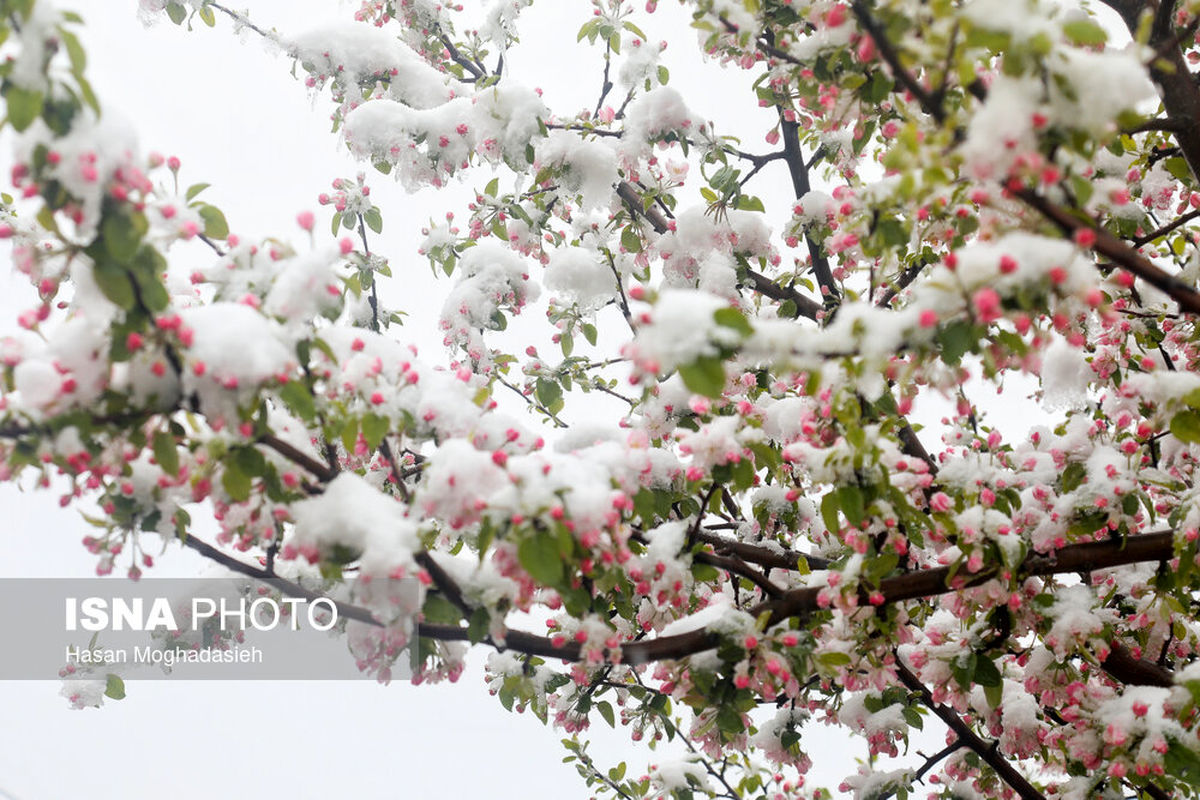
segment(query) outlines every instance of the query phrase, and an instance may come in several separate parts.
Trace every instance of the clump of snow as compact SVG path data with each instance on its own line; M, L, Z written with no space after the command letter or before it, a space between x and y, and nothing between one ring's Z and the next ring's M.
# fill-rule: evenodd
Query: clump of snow
M294 37L286 44L292 52L307 68L321 76L330 76L349 89L370 78L382 78L391 82L393 96L414 108L429 108L446 102L461 91L461 85L423 60L407 45L385 30L365 23L340 22L326 25Z
M641 327L631 347L633 357L641 370L651 373L667 372L681 365L689 364L702 357L718 355L721 346L735 346L742 336L733 329L716 323L712 314L728 305L727 300L702 291L683 289L671 289L663 292L654 306L650 323Z
M492 240L486 240L468 250L462 257L456 272L457 281L445 300L439 325L446 333L447 344L459 344L466 348L473 358L482 359L486 350L478 329L494 327L493 316L503 308L519 311L526 303L536 300L541 292L538 285L532 282L526 270L527 266L520 256Z
M1059 125L1083 130L1095 136L1102 136L1115 130L1116 119L1121 112L1135 110L1140 102L1158 98L1142 59L1133 50L1095 52L1083 49L1058 48L1049 67L1070 86L1070 93L1063 91L1057 81L1048 81L1054 118Z
M277 376L288 374L296 367L296 358L281 327L275 322L249 306L240 303L219 302L183 310L180 314L185 332L190 330L191 344L187 347L183 376L185 392L198 392L202 405L213 402L218 408L228 399L221 396L228 390L235 389L249 392L262 383Z
M795 212L802 222L806 224L824 225L828 222L833 213L835 207L833 198L826 193L818 190L812 190L800 197L795 207Z
M420 509L425 515L449 521L453 528L478 520L481 511L487 506L486 499L507 485L508 479L506 471L496 464L490 455L477 449L464 439L454 439L443 443L431 457L425 470L420 493L421 503Z
M1078 348L1071 346L1063 337L1057 337L1045 351L1040 375L1042 383L1042 402L1049 409L1054 410L1068 408L1081 409L1086 407L1088 384L1092 374L1083 352Z
M328 246L302 255L298 255L278 263L279 272L266 296L263 308L269 314L283 318L287 322L308 325L317 317L337 308L341 298L341 287L336 268L341 264L340 253L336 246Z
M1057 38L1057 26L1053 23L1054 9L1036 0L971 0L963 6L963 16L976 27L988 30L1009 33L1019 40L1032 38L1040 33Z
M617 291L616 277L599 252L580 247L558 248L551 254L544 280L547 288L570 299L584 311L596 310L616 297Z
M492 43L501 49L506 48L510 39L515 38L517 18L524 9L532 5L533 0L495 0L487 11L485 21L479 26L479 34L481 38Z
M701 122L688 108L679 92L670 87L660 87L642 95L630 103L626 111L624 131L621 141L621 155L626 163L633 164L650 152L649 144L673 133L681 135L698 126Z
M652 770L650 776L652 783L661 789L663 796L670 795L677 791L696 789L707 791L710 786L703 761L698 757L689 758L660 762L656 768Z
M627 89L641 89L649 80L651 87L660 85L657 69L660 57L665 47L665 42L653 44L635 38L625 41L623 57L617 78L617 83Z
M302 552L307 548L314 548L322 555L328 555L336 546L354 553L361 553L361 564L365 574L386 575L401 567L413 566L412 555L420 546L415 523L405 518L403 505L384 494L360 476L344 471L327 484L322 494L299 502L292 506L295 528L291 543Z
M553 130L542 144L538 146L535 167L554 166L562 168L558 180L560 187L580 195L580 209L586 211L610 204L613 193L613 186L619 179L615 150L606 142L586 138L573 131Z
M1031 78L1016 78L1000 75L994 79L988 89L987 97L981 108L973 114L968 125L966 139L960 150L967 168L977 179L999 179L1006 175L1020 155L1036 150L1037 138L1031 120L1035 112L1040 109L1041 83Z
M64 136L55 135L39 118L19 136L13 148L16 163L31 164L36 147L43 146L60 154L58 164L46 164L43 175L57 181L77 202L83 214L76 226L76 236L83 241L90 241L100 220L102 203L111 182L118 170L135 168L137 161L137 139L132 126L113 109L107 108L98 120L89 108L84 108L74 117L70 131Z
M540 120L549 114L536 91L506 82L483 90L472 97L458 96L438 106L418 108L387 98L375 99L360 105L345 115L343 131L349 149L356 157L386 162L396 167L396 176L406 187L414 189L426 184L441 186L447 178L469 163L469 157L476 155L491 163L504 162L515 168L524 168L528 163L527 145L540 135Z

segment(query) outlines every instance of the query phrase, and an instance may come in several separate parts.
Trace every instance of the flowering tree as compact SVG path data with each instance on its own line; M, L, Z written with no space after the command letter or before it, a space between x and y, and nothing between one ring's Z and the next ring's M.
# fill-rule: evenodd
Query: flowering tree
M686 3L709 59L746 72L773 122L753 152L689 109L628 2L592 0L577 39L604 54L594 109L558 113L504 64L528 0L495 0L483 14L431 0L366 0L346 25L298 35L277 33L212 0L141 0L144 15L215 26L219 16L291 57L310 88L333 98L335 124L353 155L411 188L479 182L465 220L428 227L422 253L449 280L440 322L449 354L421 352L377 289L392 267L370 244L385 222L362 177L334 181L332 236L312 235L310 247L239 240L176 160L138 154L89 85L75 17L42 0L0 0L0 87L17 154L0 230L39 298L4 339L0 469L95 511L97 571L141 575L162 541L189 548L238 572L339 599L358 666L386 681L406 644L416 651L419 681L458 677L467 643L490 648L489 685L502 702L561 726L579 772L599 795L812 798L804 736L825 721L864 735L873 755L895 755L914 729L937 720L947 733L944 750L895 770L866 765L841 786L859 796L1011 797L1194 796L1200 786L1197 457L1200 453L1200 251L1194 222L1200 215L1199 4L1110 0L1102 8L1000 0L692 0ZM643 737L681 741L684 757L638 775L596 764L576 735L597 718ZM1011 439L990 425L971 395L1030 374L1059 414ZM545 291L554 346L501 332ZM955 410L934 429L907 420L926 395L947 396ZM189 240L211 247L208 269L173 267L171 248ZM421 579L417 609L376 588L406 575ZM104 683L71 685L75 705L100 704ZM782 180L792 192L787 208L766 208L764 197ZM192 532L201 513L220 521L216 542ZM392 621L418 610L412 642Z

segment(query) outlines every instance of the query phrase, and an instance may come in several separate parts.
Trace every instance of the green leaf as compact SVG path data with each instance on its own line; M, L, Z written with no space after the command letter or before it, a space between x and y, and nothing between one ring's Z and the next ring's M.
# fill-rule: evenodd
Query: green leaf
M227 457L224 463L224 468L221 481L224 489L231 499L237 502L242 502L248 499L250 495L252 481L251 477L240 468L235 458Z
M476 644L482 641L487 637L490 626L490 617L487 609L482 607L474 610L470 618L468 626L468 639L472 644Z
M83 73L86 67L87 61L86 54L77 37L72 32L60 27L59 32L59 38L65 47L71 66L72 72L76 75Z
M1077 45L1088 46L1104 45L1107 41L1107 35L1102 27L1092 20L1076 19L1063 24L1062 29L1068 40Z
M204 235L216 239L225 239L229 234L229 228L225 217L221 211L214 206L204 204L198 207L198 212L205 223Z
M738 194L735 204L736 209L746 211L765 212L765 207L762 201L759 197L751 195Z
M847 484L837 490L838 501L842 511L848 521L855 527L860 527L866 516L864 495L860 487L853 484Z
M693 392L712 398L720 398L725 385L725 377L724 362L717 356L705 356L690 364L679 367L679 374L686 387Z
M1060 485L1064 493L1072 492L1081 485L1087 476L1086 466L1078 462L1071 462L1061 471Z
M381 214L378 208L373 207L364 214L364 219L367 227L375 233L380 234L383 229L383 222Z
M182 24L186 17L186 10L183 5L177 2L168 2L166 9L168 16L173 23L177 25Z
M983 687L998 687L1002 686L1002 677L999 671L993 662L988 658L979 654L974 673L974 682Z
M642 250L642 244L641 239L632 225L623 228L620 239L622 247L627 251L631 253L640 253Z
M1177 740L1172 739L1163 760L1164 769L1170 774L1192 787L1200 786L1200 756L1193 750Z
M744 729L744 723L741 715L733 706L727 705L722 705L718 710L716 718L717 726L722 732L735 735L741 733Z
M600 701L595 705L598 711L611 728L615 728L615 714L611 705L606 701ZM619 776L616 780L620 780Z
M211 8L207 6L203 6L198 9L197 14L206 25L211 28L215 26L215 15Z
M316 411L313 397L307 386L299 381L292 381L283 385L278 391L279 396L291 411L305 421L310 421L315 417Z
M823 497L821 505L821 514L827 530L831 533L835 533L840 530L839 507L838 497L836 492L830 492Z
M346 421L341 433L340 438L344 448L349 453L353 453L357 442L359 427L359 420L352 418Z
M390 420L385 417L371 413L367 413L362 420L362 433L367 442L369 448L374 449L379 446L390 427Z
M123 700L126 696L125 687L122 678L115 674L109 673L106 677L106 686L104 694L111 699L116 700Z
M564 566L556 539L548 533L538 531L518 544L518 561L534 580L543 585L554 586L560 583L562 579Z
M137 212L130 213L124 210L118 210L105 215L101 224L101 235L106 252L119 264L129 264L137 254L141 244L142 237L148 229L148 223L144 215Z
M331 227L331 231L334 236L338 234L342 219L341 213L335 213L332 218Z
M959 320L940 329L937 334L937 340L941 348L941 358L947 364L953 366L958 365L965 354L972 349L975 344L974 332L969 322Z
M597 342L598 335L596 326L590 323L583 323L580 327L585 338L590 345L595 346Z
M98 101L92 88L88 80L82 74L76 75L76 82L84 100L97 116L99 118L101 114L101 110Z
M1174 177L1178 180L1186 184L1191 184L1191 176L1190 169L1186 161L1181 157L1173 157L1165 160L1163 163L1164 168Z
M536 398L541 405L548 409L562 399L562 387L555 381L543 378L538 378L536 382L535 391Z
M165 259L150 245L142 245L132 263L130 273L140 293L142 303L150 312L159 312L165 310L171 299L160 277L166 268Z
M739 310L731 307L719 309L713 313L715 322L722 326L730 328L738 332L747 337L753 335L754 331L744 314Z
M818 662L823 665L828 667L833 668L850 664L852 660L848 654L837 651L830 651L821 653L816 657Z
M185 194L185 199L190 202L192 200L211 185L208 183L197 183L188 188Z
M8 120L17 131L25 131L42 112L44 97L42 93L38 91L28 90L15 85L10 85L5 95Z
M1188 409L1177 413L1170 421L1170 431L1175 437L1187 443L1200 443L1200 412Z
M121 308L127 311L134 307L136 300L133 284L127 271L118 265L102 259L94 264L93 276L96 283L107 298Z
M174 436L164 431L156 431L153 437L152 449L157 463L170 475L177 476L179 471L179 457Z

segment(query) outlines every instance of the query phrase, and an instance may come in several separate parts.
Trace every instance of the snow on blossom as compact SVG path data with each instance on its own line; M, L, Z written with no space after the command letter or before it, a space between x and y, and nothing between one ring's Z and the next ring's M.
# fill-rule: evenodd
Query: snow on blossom
M1103 632L1105 625L1114 621L1116 611L1098 608L1095 593L1089 586L1074 585L1061 588L1047 614L1054 622L1044 639L1047 645L1060 658L1065 657L1076 646L1080 645Z
M786 707L778 710L773 717L760 724L757 732L750 737L751 744L760 749L768 759L776 763L798 763L801 772L806 771L811 763L806 756L801 755L799 759L782 746L781 738L788 730L798 730L808 721L810 714L803 709Z
M420 546L415 523L405 518L405 507L361 477L344 471L327 484L322 494L293 504L292 509L295 525L289 544L304 552L306 548L313 547L323 556L327 556L336 548L344 548L353 553L361 553L360 562L366 575L385 576L402 566L412 567L412 555Z
M800 197L794 210L803 223L813 225L825 225L834 211L835 205L834 199L826 193L818 190L812 190Z
M412 108L429 108L442 104L461 92L462 87L448 75L435 69L392 33L369 24L349 22L339 22L322 26L291 38L286 44L297 59L321 75L334 77L349 87L356 87L365 79L380 77L390 80L394 97Z
M628 89L641 89L648 79L653 86L659 85L657 70L658 63L666 43L648 43L636 38L625 43L623 56L617 75L617 84Z
M697 431L684 433L679 440L680 451L691 458L691 465L703 469L740 460L743 446L741 439L747 439L753 430L742 430L742 420L734 416L722 416L701 425Z
M249 306L240 303L219 302L183 310L180 314L183 327L191 333L191 342L186 351L186 360L183 376L185 392L197 391L203 407L210 409L223 407L225 390L233 388L249 391L273 377L290 372L296 365L296 358L281 327L275 322Z
M282 318L292 326L306 326L330 309L336 309L340 301L340 282L337 268L341 263L340 251L336 244L307 253L293 256L276 264L278 272L265 299L263 309L266 313Z
M1054 21L1055 11L1054 7L1039 0L971 0L963 6L963 16L976 27L987 30L1009 33L1018 40L1025 40L1041 34L1057 38L1058 30Z
M662 761L650 772L651 782L665 794L693 789L708 790L710 786L704 763L698 756Z
M419 510L426 516L449 520L451 527L460 527L479 518L480 513L486 508L488 498L507 486L509 478L507 472L495 462L490 454L477 449L469 442L459 438L444 442L429 459L422 479Z
M852 792L854 799L879 797L891 792L898 786L907 786L912 782L913 770L909 768L900 768L893 770L881 770L863 765L855 774L846 777L839 786L839 791ZM965 800L981 800L982 796L964 783L965 791L956 785L951 796Z
M813 433L816 429L816 424L819 407L815 399L807 397L786 397L781 399L767 398L761 403L763 410L763 432L773 441L780 444L787 444L802 436Z
M1055 335L1054 340L1044 352L1040 375L1042 382L1042 404L1050 410L1066 408L1079 409L1086 407L1088 386L1092 373L1083 353L1080 349L1074 347L1061 337Z
M1014 78L1002 75L991 82L985 102L971 118L968 124L966 140L960 148L967 170L978 179L1003 179L1020 155L1036 150L1037 138L1031 122L1034 113L1040 109L1041 83L1031 78Z
M702 207L692 207L677 216L672 230L659 237L655 243L655 249L663 260L664 287L696 287L713 294L733 299L737 297L737 263L732 253L745 253L749 258L770 256L770 231L761 214L732 210L724 219L716 219Z
M23 14L19 27L15 25L15 41L19 43L19 50L16 58L9 57L10 67L7 77L16 85L26 90L44 92L49 87L45 66L54 53L50 48L58 42L57 27L63 20L63 15L52 3L33 4L28 14Z
M879 736L902 736L908 731L908 724L904 717L905 704L895 702L876 711L870 711L865 704L869 698L878 696L868 692L857 692L846 697L838 714L839 721L869 738Z
M626 110L624 130L619 151L626 163L635 163L650 152L649 143L672 133L679 133L698 126L700 121L689 109L677 90L670 87L659 87L641 95L631 102Z
M661 637L673 636L697 630L704 629L730 636L743 635L754 630L754 620L745 612L734 607L730 598L725 595L715 595L707 606L700 610L677 619L663 626L659 633Z
M446 178L469 164L473 154L493 164L503 162L515 168L528 166L530 143L541 136L541 120L550 115L537 92L512 81L484 88L473 95L457 95L445 102L425 108L383 97L364 102L346 113L342 130L348 149L358 158L385 162L395 166L395 176L410 190L428 184L442 186Z
M1129 387L1134 396L1145 402L1163 405L1179 402L1190 393L1200 388L1200 375L1189 371L1156 370L1151 372L1132 372L1125 376L1123 385Z
M524 167L528 165L527 147L541 136L541 121L551 115L537 90L506 79L501 83L481 90L472 97L474 111L467 123L474 127L481 144L481 153L494 163L500 159L513 166ZM489 142L494 142L498 150L493 150Z
M480 25L479 32L481 38L492 43L501 49L507 46L509 39L516 36L516 24L519 16L524 9L532 5L533 0L495 0L487 10L484 22Z
M76 709L89 708L100 708L104 703L105 693L107 689L107 679L69 679L63 680L59 694L70 702L72 708Z
M101 216L101 207L110 182L119 170L132 168L136 162L138 150L136 135L131 125L114 109L106 108L102 116L98 118L87 107L77 114L68 133L62 136L55 135L39 118L16 139L13 154L17 164L33 163L35 150L40 146L58 153L57 164L47 164L44 174L58 182L78 202L82 215L76 225L75 236L84 241L92 239Z
M740 339L740 334L733 329L716 323L712 314L728 305L726 300L706 292L688 289L668 289L661 294L654 306L650 323L640 327L631 348L634 359L643 371L657 373L670 371L681 365L689 364L702 357L717 355L721 346L734 346Z
M1005 514L991 508L986 508L980 505L974 505L955 516L955 523L964 538L968 531L984 536L997 544L1005 558L1007 564L1017 564L1023 554L1024 545L1021 537L1012 530L1012 520Z
M562 170L558 180L559 186L567 191L580 193L580 209L586 211L610 204L613 194L613 187L619 180L615 150L608 142L585 137L574 131L552 130L544 141L536 147L535 165L544 167L555 166Z
M1056 80L1048 81L1055 121L1062 126L1084 130L1095 136L1102 136L1115 130L1116 119L1121 112L1134 110L1146 101L1159 99L1142 59L1133 49L1095 52L1084 49L1063 48L1055 51L1048 65L1051 71L1064 80L1071 92L1064 91Z
M482 354L484 346L478 329L493 327L492 317L503 307L518 309L528 302L536 300L540 293L539 286L531 281L527 272L528 266L520 256L495 241L482 241L463 255L456 271L457 282L447 296L443 306L440 322L448 341L466 346L476 358Z
M597 251L575 247L556 249L551 255L546 268L544 283L547 288L568 298L585 311L595 311L617 296L617 282L612 270L606 262L604 256Z

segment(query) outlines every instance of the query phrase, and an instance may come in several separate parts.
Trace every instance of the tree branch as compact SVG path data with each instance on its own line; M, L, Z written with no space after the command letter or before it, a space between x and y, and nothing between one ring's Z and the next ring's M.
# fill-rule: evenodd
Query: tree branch
M997 742L986 742L950 707L936 703L927 687L909 670L897 652L896 657L896 673L901 682L918 696L920 700L952 730L963 745L971 749L1006 783L1024 800L1045 800L1044 796L998 751Z
M1106 257L1119 267L1142 279L1175 300L1182 310L1195 314L1200 314L1200 292L1152 263L1129 245L1102 228L1097 227L1076 216L1066 209L1056 205L1030 188L1023 188L1014 192L1015 196L1039 212L1069 236L1080 230L1088 230L1095 234L1096 240L1092 250Z

